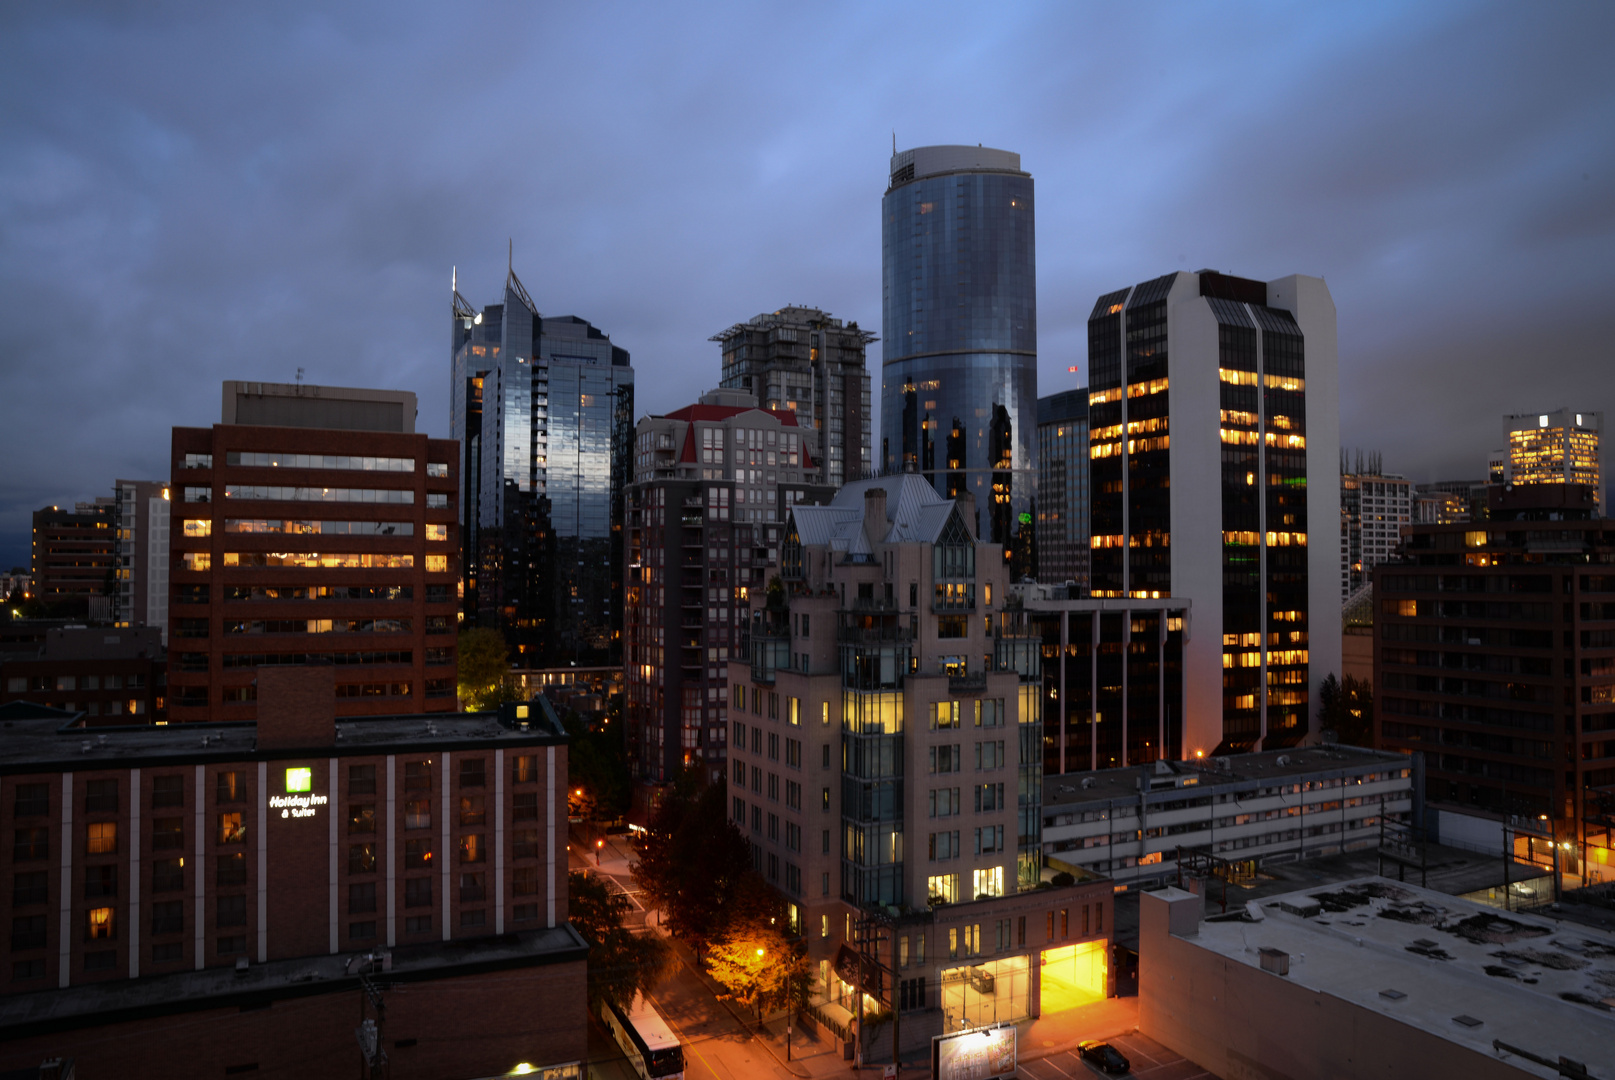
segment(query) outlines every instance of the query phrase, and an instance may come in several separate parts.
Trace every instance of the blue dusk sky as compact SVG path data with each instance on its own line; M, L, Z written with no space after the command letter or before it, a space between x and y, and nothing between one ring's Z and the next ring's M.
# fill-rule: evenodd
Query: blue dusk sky
M1018 152L1037 185L1040 394L1086 382L1085 319L1097 294L1171 271L1210 268L1262 279L1298 272L1325 277L1338 307L1343 445L1383 451L1385 467L1419 480L1480 477L1506 411L1615 407L1615 63L1615 5L1606 3L1094 4L131 4L35 2L0 7L0 567L27 563L30 510L111 493L114 478L166 479L171 426L215 423L224 378L386 387L418 393L421 431L447 435L450 268L476 306L499 299L507 251L542 312L586 317L633 354L640 414L683 406L718 380L717 330L788 303L816 306L880 332L880 205L892 144L981 143ZM878 394L880 345L868 357Z

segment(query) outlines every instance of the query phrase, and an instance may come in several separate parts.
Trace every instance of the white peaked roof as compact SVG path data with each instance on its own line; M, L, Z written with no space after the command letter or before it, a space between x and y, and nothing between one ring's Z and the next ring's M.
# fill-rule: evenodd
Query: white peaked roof
M791 510L798 536L803 546L828 546L831 550L851 555L871 555L876 543L936 542L953 511L954 501L940 496L931 485L916 474L900 474L851 482L842 487L828 506L797 505ZM880 536L867 536L864 526L866 493L873 489L885 490L888 527Z

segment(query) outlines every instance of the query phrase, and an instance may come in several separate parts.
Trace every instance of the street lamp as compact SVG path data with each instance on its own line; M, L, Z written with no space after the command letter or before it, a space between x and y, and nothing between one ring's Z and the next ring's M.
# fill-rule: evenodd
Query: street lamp
M596 844L596 855L597 867L601 866L601 850L603 849L604 841L603 839L597 839Z

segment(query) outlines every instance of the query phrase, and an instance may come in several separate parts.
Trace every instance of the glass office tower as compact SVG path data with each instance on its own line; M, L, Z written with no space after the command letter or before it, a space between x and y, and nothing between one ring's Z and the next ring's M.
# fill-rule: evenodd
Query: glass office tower
M979 537L1002 546L1013 577L1036 573L1034 533L1036 390L1036 307L1033 182L1015 153L979 147L934 146L893 154L889 187L882 202L883 272L882 471L920 471L945 498L970 493L976 502Z
M620 659L621 585L613 568L621 565L623 501L630 463L634 376L628 353L587 322L574 316L541 317L518 277L509 272L502 302L477 312L455 292L450 433L460 441L465 464L462 514L467 618L503 631L518 662L530 667L617 663Z

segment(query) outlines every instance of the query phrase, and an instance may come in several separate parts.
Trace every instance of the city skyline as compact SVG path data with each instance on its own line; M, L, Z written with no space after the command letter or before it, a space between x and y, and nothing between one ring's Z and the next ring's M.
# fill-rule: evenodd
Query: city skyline
M901 146L975 142L1015 149L1040 187L1039 390L1046 395L1086 384L1084 322L1091 299L1115 282L1204 267L1260 279L1303 265L1325 276L1340 308L1343 442L1381 448L1388 467L1416 481L1479 477L1503 413L1579 402L1596 411L1612 317L1597 299L1596 253L1608 247L1613 85L1595 58L1615 16L1591 5L1561 6L1527 20L1509 8L1431 7L1125 16L1096 38L1080 12L959 13L917 33L901 8L834 13L847 45L813 86L738 95L703 57L758 36L824 31L804 16L707 12L676 28L657 14L619 26L568 13L526 13L518 21L533 41L611 40L609 55L534 46L466 77L442 42L474 38L476 20L401 20L379 42L363 12L211 13L198 19L101 17L41 10L6 16L3 135L13 152L1 170L0 397L13 403L2 447L12 465L0 490L0 565L25 564L30 511L110 493L117 476L161 476L168 428L206 422L218 380L229 377L389 387L420 393L422 431L447 435L438 305L455 264L463 281L495 282L510 240L543 314L583 313L645 364L636 414L666 412L715 383L710 333L742 313L811 304L880 334L880 197L894 131ZM1111 61L1149 46L1171 80ZM73 400L90 422L65 430L51 400ZM1105 163L1148 152L1156 165L1143 178ZM661 47L675 30L702 43L675 56ZM46 45L69 33L80 46L62 61ZM532 81L523 59L545 62L558 77Z

